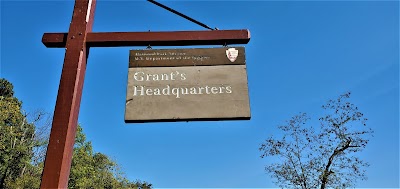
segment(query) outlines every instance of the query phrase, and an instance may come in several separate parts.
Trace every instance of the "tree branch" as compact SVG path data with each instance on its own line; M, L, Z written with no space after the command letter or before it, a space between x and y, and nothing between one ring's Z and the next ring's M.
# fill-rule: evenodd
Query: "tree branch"
M350 145L352 140L350 139L348 139L345 145L339 149L335 149L333 153L330 157L326 166L323 173L321 183L321 188L319 189L325 189L327 181L328 181L328 176L333 172L329 171L330 167L335 157L340 153L353 146Z

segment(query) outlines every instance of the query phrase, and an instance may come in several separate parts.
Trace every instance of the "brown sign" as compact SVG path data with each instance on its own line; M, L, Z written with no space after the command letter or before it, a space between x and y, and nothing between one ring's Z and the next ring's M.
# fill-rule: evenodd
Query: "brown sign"
M226 48L190 49L135 50L130 50L130 56L125 116L125 122L173 121L204 120L239 119L250 119L250 112L244 47L228 47Z

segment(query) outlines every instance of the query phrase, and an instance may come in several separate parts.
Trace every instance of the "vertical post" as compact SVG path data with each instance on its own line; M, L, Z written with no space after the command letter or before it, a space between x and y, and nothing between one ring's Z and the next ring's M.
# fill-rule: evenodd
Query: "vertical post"
M77 125L78 116L82 93L88 53L89 49L86 45L87 32L91 32L93 23L96 0L76 0L74 7L72 19L69 30L66 46L66 51L57 98L49 143L47 150L43 173L41 183L41 188L67 188L70 169Z

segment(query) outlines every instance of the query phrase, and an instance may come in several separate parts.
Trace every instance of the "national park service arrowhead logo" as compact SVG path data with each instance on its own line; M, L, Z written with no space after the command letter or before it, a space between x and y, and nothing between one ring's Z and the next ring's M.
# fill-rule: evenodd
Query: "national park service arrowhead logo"
M238 55L238 50L237 50L234 48L230 48L226 50L226 54L228 59L232 62L233 62L237 59Z

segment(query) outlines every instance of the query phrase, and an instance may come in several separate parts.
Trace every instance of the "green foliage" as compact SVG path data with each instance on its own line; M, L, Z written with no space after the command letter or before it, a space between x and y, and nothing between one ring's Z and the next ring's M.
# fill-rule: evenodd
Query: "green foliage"
M364 168L369 165L356 155L365 148L369 141L369 137L372 136L372 130L366 126L366 119L354 104L349 102L350 92L340 96L335 100L328 101L322 108L326 114L319 119L319 127L315 128L307 124L310 119L304 112L293 117L285 124L278 127L284 132L283 137L270 137L261 145L260 150L262 153L261 157L266 157L271 156L278 157L280 161L266 166L266 171L271 174L278 186L284 188L297 188L301 189L316 188L344 188L353 187L357 180L361 180L366 179Z
M144 182L143 183L139 181L133 182L128 181L120 170L116 162L112 160L104 154L100 153L94 153L92 147L91 143L86 141L86 138L80 126L78 126L77 131L73 157L68 187L72 189L73 188L151 188L151 184Z
M13 95L13 85L4 79L0 79L0 152L0 188L5 188L7 183L15 183L17 178L23 175L28 168L33 154L32 150L35 144L33 138L34 138L35 126L27 122L26 116L21 111L21 107L22 103L16 98Z
M21 189L19 188L30 189L39 188L41 175L43 168L44 154L48 141L48 131L49 127L34 127L42 119L44 114L41 112L34 116L34 120L30 123L27 120L27 115L23 114L21 108L22 103L14 96L13 85L5 79L0 79L0 188L15 189ZM104 154L100 153L95 153L90 142L86 141L86 137L79 125L76 136L68 188L150 188L153 186L146 182L136 181L132 182L127 179L119 168L117 163Z
M6 182L6 188L13 189L36 189L40 187L40 180L43 167L43 164L38 165L34 165L30 164L32 165L28 165L27 171L22 175L19 177L17 177L14 181L10 181Z
M5 97L13 97L14 93L13 89L13 85L5 79L4 78L0 78L0 96Z

